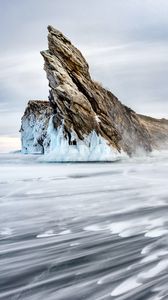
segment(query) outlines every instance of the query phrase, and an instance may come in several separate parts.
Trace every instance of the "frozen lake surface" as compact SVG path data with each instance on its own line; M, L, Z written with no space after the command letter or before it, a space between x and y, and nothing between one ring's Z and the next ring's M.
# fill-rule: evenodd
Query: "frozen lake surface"
M168 299L168 153L162 153L135 159L125 159L112 163L72 163L60 164L39 162L39 156L25 156L17 154L0 154L0 299L7 300L100 300L107 299L128 300L149 299L153 300Z

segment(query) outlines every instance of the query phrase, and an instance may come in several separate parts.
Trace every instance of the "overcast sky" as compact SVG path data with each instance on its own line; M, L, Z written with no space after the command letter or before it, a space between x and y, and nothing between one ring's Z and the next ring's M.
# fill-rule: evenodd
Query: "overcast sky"
M51 24L65 34L82 52L88 61L93 79L100 81L117 96L125 104L131 107L138 112L163 117L168 117L168 86L167 82L168 74L168 0L162 0L78 0L0 0L0 26L1 30L0 65L0 135L17 135L21 116L29 99L48 99L48 84L43 67L43 60L39 52L47 47L47 25Z

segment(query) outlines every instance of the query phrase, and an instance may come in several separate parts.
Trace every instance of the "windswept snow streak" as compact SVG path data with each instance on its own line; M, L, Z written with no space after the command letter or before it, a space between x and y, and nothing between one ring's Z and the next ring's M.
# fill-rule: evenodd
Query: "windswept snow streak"
M13 154L0 156L0 296L0 300L22 299L27 300L45 299L50 300L112 300L134 300L138 299L149 300L168 300L168 197L167 179L168 171L168 156L164 153L146 158L126 159L113 163L58 164L40 163L37 156Z

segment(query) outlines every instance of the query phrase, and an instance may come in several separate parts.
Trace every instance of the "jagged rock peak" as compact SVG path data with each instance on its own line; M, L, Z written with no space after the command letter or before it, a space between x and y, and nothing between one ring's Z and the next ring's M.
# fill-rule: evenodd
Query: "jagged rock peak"
M122 105L114 95L110 91L106 90L99 84L91 79L89 72L89 68L87 63L80 51L75 47L71 43L62 33L50 26L49 25L48 44L49 50L41 52L45 61L44 69L45 69L51 90L49 99L54 110L57 115L55 125L56 129L64 119L64 129L65 135L71 136L71 132L75 132L79 139L83 139L94 130L99 135L103 137L107 142L109 144L120 151L122 149L130 153L134 151L136 146L142 147L149 151L151 147L147 130L139 121L139 119L133 111Z
M49 93L50 111L48 111L48 103L39 103L41 106L41 115L40 119L36 117L33 122L38 124L44 122L45 126L42 139L35 135L34 141L33 145L38 143L39 139L45 152L50 152L55 147L58 159L67 160L74 160L79 156L81 160L90 160L94 157L95 160L103 160L105 156L109 161L112 156L112 152L124 152L131 155L140 150L150 151L154 148L159 148L162 143L167 145L168 135L168 123L136 114L133 110L124 105L109 91L105 89L91 78L89 71L89 67L85 59L79 50L59 31L51 26L48 26L48 50L42 51L41 53L44 59L44 69L46 72L50 88ZM30 129L32 122L24 126L24 132L28 132L28 128ZM28 117L26 112L21 123L25 123ZM106 155L102 155L103 148ZM83 156L86 150L87 156ZM31 103L33 110L35 106ZM31 109L30 115L33 114ZM24 139L22 134L22 141Z
M62 34L61 32L49 25L48 28L48 39L49 51L57 56L61 61L64 67L70 72L80 72L84 75L90 78L89 71L88 73L89 68L88 64L85 59L81 53L76 47L72 45L71 41Z

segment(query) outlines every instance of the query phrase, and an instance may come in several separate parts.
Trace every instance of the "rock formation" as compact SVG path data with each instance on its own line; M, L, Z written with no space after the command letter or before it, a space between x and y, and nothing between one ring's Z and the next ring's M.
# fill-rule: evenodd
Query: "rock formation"
M157 148L162 144L167 143L168 133L168 121L164 120L158 120L137 114L132 110L124 105L109 91L105 89L91 78L89 71L89 66L79 50L73 46L69 40L60 32L51 26L48 26L48 50L41 52L45 62L44 67L49 83L49 102L35 101L30 101L22 119L22 146L23 152L30 153L38 152L43 153L55 152L55 160L111 160L115 153L126 152L129 156L140 150L151 151L154 147Z
M150 141L152 149L167 149L168 147L168 120L163 118L162 119L158 119L147 116L141 115L137 115L140 119L140 121L147 129L149 133L150 137Z

